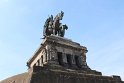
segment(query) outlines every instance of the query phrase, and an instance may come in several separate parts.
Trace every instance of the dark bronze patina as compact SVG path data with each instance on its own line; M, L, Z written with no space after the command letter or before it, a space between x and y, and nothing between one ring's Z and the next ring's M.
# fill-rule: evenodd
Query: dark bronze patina
M65 28L67 31L68 27L65 23L63 26L61 22L60 24L60 19L61 21L64 15L64 12L62 11L56 15L54 19L53 20L53 15L52 15L46 19L46 21L44 25L43 35L45 39L46 36L55 35L62 37L64 37L65 33Z

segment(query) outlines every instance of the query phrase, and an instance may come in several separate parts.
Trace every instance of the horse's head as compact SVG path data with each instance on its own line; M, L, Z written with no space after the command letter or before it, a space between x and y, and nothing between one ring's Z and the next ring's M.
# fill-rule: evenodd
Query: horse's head
M60 29L63 30L67 29L66 30L69 28L68 27L65 23L65 25L60 25Z
M65 28L67 31L68 27L66 24L62 26L64 26L64 30Z

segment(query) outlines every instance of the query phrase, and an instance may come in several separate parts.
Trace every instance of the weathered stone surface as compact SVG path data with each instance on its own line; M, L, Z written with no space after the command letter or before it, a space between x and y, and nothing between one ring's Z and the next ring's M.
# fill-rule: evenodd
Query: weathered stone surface
M78 43L72 41L72 40L65 38L53 35L51 36L47 36L43 41L41 45L32 57L27 63L27 64L29 68L29 69L33 67L34 66L40 66L38 65L42 66L40 65L44 66L46 64L55 64L62 65L64 68L64 66L66 67L70 67L71 69L75 68L73 69L82 69L80 68L86 69L90 69L87 64L86 62L86 58L87 48L84 46L82 46Z
M90 69L87 64L86 62L86 58L87 48L84 46L82 46L78 43L72 41L72 40L65 38L53 35L51 36L47 36L43 41L41 45L32 57L27 63L27 64L30 70L30 68L33 68L33 66L37 66L41 65L44 66L46 64L53 64L60 65L64 67L70 67L72 69ZM42 63L40 62L43 61ZM44 60L41 60L42 59Z
M95 70L90 69L88 65L87 66L86 58L87 48L84 46L82 46L78 43L72 41L72 40L61 37L55 36L49 36L44 39L41 45L31 58L27 63L28 69L29 71L26 73L21 74L11 77L0 82L1 83L124 83L121 79L120 76L102 76L102 73Z
M6 79L0 82L1 83L30 83L31 77L33 75L27 72L25 73L19 74L12 77Z
M20 74L9 78L2 81L0 83L124 83L123 81L116 79L115 78L111 76L112 77L104 76L90 74L86 74L74 72L61 71L57 70L47 70L45 69L39 72L36 72L31 74L27 73Z

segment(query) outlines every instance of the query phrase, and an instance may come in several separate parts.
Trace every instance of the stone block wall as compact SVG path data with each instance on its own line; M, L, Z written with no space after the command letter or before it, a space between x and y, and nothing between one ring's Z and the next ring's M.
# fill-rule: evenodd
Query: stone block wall
M31 83L123 83L119 77L115 76L116 77L112 77L104 76L96 75L88 74L90 75L86 74L88 75L81 73L75 73L60 71L40 71L42 72L37 72L36 74L36 72L32 74Z

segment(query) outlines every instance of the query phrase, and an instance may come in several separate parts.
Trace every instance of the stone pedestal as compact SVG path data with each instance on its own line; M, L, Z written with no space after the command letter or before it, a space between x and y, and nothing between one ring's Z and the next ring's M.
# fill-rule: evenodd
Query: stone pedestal
M102 76L102 73L95 70L90 69L88 65L87 66L86 58L87 48L84 46L82 46L78 43L72 41L72 40L56 36L49 36L44 39L40 46L34 54L29 60L27 63L29 70L27 73L21 74L15 76L2 81L0 83L124 83L121 79L120 76Z
M29 60L27 64L29 68L29 70L33 68L35 72L40 70L43 67L47 69L57 69L67 71L69 70L74 71L93 74L101 75L101 72L95 71L96 70L91 70L87 64L86 59L86 54L88 51L86 47L84 46L82 46L78 43L72 41L72 40L65 38L56 36L52 35L54 36L49 36L45 38L41 44L41 45L30 60Z

